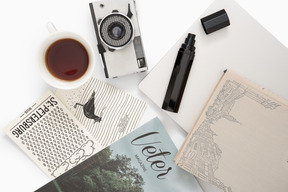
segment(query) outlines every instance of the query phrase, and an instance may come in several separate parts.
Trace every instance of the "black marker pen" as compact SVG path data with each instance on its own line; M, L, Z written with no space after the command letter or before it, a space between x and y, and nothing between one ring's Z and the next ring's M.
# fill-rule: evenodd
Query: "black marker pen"
M181 46L178 52L177 56L169 83L164 100L162 107L162 109L173 112L177 113L182 99L183 94L189 74L193 61L195 53L195 46L194 48L195 40L195 35L193 34L188 33L188 35L185 40L185 41Z

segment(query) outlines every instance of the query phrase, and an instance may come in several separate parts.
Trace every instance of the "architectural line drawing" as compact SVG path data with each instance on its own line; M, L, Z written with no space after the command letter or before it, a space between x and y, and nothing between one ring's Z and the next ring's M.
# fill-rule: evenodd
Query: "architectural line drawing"
M215 177L215 173L219 167L219 162L221 158L222 151L219 146L215 143L214 138L218 136L211 128L211 126L221 119L225 119L231 122L241 124L237 119L230 114L230 113L234 106L237 101L244 97L247 97L258 103L268 110L272 110L276 108L280 105L268 99L264 98L260 96L252 90L241 84L235 81L226 80L222 88L219 92L212 105L208 106L207 110L205 114L205 118L194 132L188 143L180 159L179 164L180 166L185 168L198 177L204 180L217 186L221 189L226 192L232 192L232 188L230 186L226 186L222 181Z

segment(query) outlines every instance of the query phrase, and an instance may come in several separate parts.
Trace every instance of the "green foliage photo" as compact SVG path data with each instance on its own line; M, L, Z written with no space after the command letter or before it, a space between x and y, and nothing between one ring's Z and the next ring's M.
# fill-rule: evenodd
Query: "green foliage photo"
M121 155L117 154L113 157L113 151L108 147L107 147L95 155L78 166L76 171L69 173L69 171L66 173L64 178L61 177L54 182L53 183L59 192L77 192L81 191L90 192L131 192L142 192L144 191L142 187L144 183L143 179L136 168L131 166L131 159L125 155Z

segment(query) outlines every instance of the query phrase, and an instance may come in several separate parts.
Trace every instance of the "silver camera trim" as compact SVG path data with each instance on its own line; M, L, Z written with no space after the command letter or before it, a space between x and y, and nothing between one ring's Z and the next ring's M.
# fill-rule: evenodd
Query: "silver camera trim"
M113 12L115 13L111 13L107 15L102 19L101 20L99 24L99 36L101 41L108 47L112 49L119 50L124 48L128 46L134 39L134 26L131 19L125 15L121 13L117 12ZM106 43L104 39L102 38L101 31L101 27L103 23L104 20L105 22L105 19L113 15L120 15L129 21L130 24L132 28L132 32L130 40L125 43L125 45L119 47L115 47L110 45Z
M143 46L141 34L138 21L136 8L135 4L135 0L99 0L94 2L89 3L93 23L96 36L98 52L104 69L105 77L108 78L115 78L126 75L136 73L144 72L148 69ZM102 27L100 32L100 24L103 25L104 18L107 22L104 27ZM131 36L132 32L132 25L133 27L133 37ZM112 15L111 19L107 17ZM119 26L118 30L116 26ZM122 18L117 18L118 16Z

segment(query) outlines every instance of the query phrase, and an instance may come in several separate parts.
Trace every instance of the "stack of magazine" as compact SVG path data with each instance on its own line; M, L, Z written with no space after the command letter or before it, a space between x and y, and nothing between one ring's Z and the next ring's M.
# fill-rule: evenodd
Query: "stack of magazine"
M4 129L5 133L53 180L36 191L50 192L111 191L187 191L203 192L193 175L178 167L173 160L178 150L157 117L151 120L141 127L137 128L139 122L146 108L145 102L117 88L93 78L84 85L74 90L57 90L55 94L48 90L41 97L16 119Z

